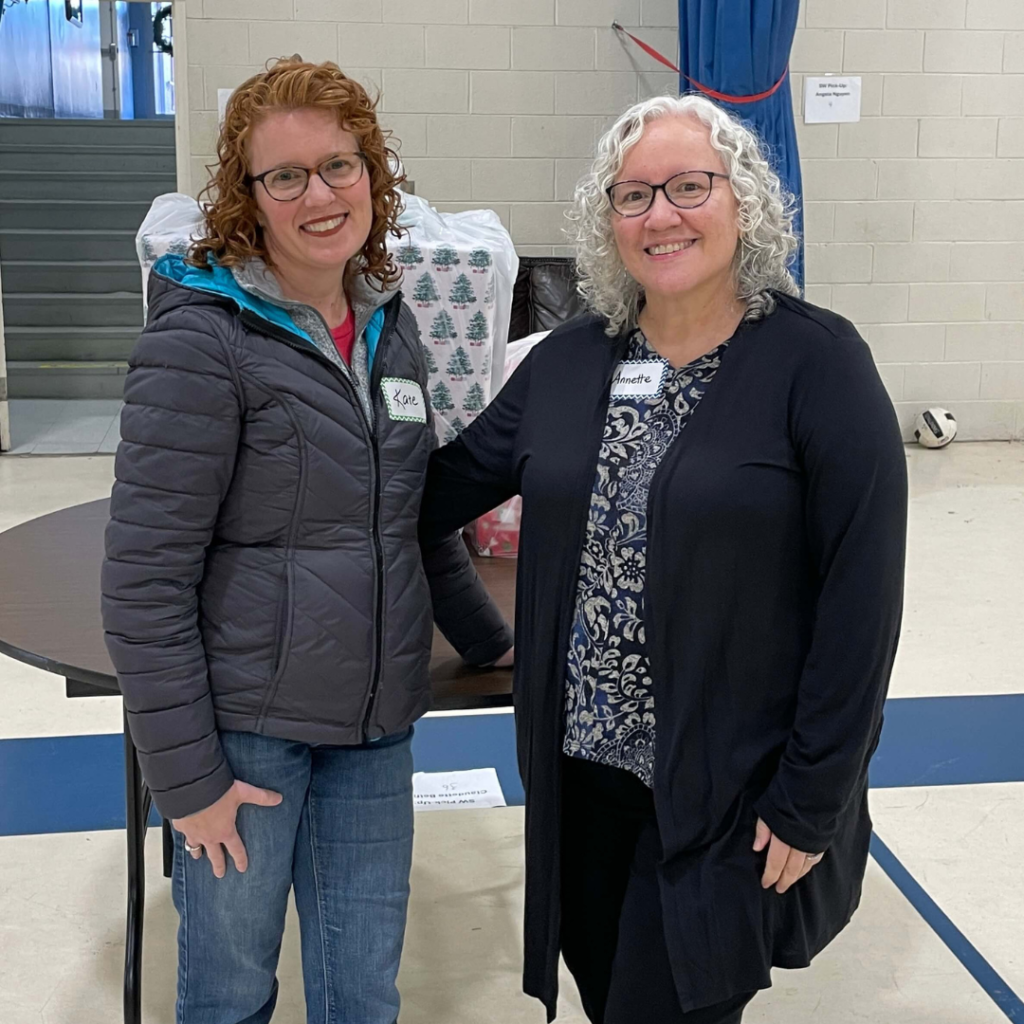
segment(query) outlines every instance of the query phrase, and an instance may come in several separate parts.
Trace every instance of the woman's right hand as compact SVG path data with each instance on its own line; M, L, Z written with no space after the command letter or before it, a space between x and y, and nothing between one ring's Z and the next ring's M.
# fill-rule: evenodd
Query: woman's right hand
M214 804L192 815L172 820L173 827L184 834L187 846L194 848L190 855L195 859L201 859L204 850L210 861L216 878L223 878L226 872L225 849L231 856L238 871L245 872L248 865L246 850L236 827L236 817L239 806L246 803L269 807L279 805L282 800L281 794L235 780L230 789Z
M515 647L513 646L494 663L493 667L498 668L506 668L514 666L515 651Z

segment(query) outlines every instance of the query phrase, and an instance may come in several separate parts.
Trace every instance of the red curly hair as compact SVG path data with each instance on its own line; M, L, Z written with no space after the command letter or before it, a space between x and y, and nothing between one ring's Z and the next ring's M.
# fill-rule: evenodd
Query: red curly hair
M397 153L388 145L391 133L380 128L375 111L379 98L371 99L363 85L345 75L335 63L311 64L296 56L269 62L267 68L238 87L229 99L218 139L218 164L208 168L214 173L199 198L209 198L204 208L206 236L192 244L189 253L189 263L205 268L211 254L221 266L235 266L257 256L270 266L271 262L257 218L257 206L250 184L251 167L247 144L255 126L270 112L308 108L335 111L340 125L355 136L364 155L371 183L372 225L362 251L361 273L386 288L400 279L401 272L386 248L386 234L401 235L396 222L402 205L397 187L406 179L391 168L398 166Z

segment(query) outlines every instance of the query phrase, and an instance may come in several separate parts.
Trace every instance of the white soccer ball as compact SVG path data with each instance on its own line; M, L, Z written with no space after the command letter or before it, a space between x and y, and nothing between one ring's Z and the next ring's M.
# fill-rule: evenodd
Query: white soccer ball
M928 448L941 448L946 446L955 438L957 431L957 423L953 414L944 408L934 407L925 410L919 414L915 422L914 436L919 443Z

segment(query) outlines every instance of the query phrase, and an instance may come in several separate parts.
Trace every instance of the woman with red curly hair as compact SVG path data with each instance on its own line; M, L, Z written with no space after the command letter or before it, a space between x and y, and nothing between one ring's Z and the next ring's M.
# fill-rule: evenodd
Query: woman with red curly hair
M307 1021L395 1024L400 1006L395 983L405 926L413 830L410 748L413 724L429 707L428 665L434 612L450 641L471 664L491 664L509 652L513 636L479 582L464 547L455 536L420 552L416 521L429 455L435 445L425 359L415 321L395 289L400 275L384 244L400 210L396 164L366 91L332 64L313 65L292 57L239 86L226 107L203 236L185 258L168 254L152 268L148 322L130 361L103 571L104 627L146 781L161 814L176 827L173 898L180 915L178 1024L265 1024L277 1000L276 970L290 890L294 891L300 922Z

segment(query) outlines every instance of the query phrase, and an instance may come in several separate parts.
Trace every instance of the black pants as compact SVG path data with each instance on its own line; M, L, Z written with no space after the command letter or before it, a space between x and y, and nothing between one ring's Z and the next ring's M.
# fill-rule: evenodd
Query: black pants
M666 947L656 867L662 853L651 792L637 777L623 770L563 756L562 899L562 955L576 982L587 1017L595 1024L738 1024L753 992L730 1001L683 1014L681 1010Z

